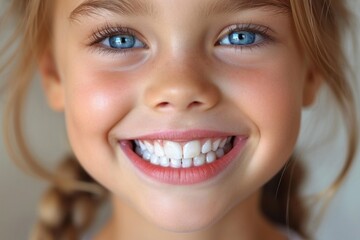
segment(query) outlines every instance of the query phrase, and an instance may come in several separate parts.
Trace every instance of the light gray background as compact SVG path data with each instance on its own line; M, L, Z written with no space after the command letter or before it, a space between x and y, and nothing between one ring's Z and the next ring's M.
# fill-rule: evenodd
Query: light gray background
M310 172L309 178L305 184L303 191L306 196L318 191L328 185L342 165L340 160L343 155L344 143L343 131L337 127L338 120L330 120L335 113L329 107L327 112L321 113L328 102L326 91L322 91L316 105L310 109L304 110L303 128L301 133L300 146ZM47 184L26 175L17 169L6 154L2 136L0 136L0 240L8 240L27 239L28 234L35 217L39 197ZM30 94L27 111L27 132L31 145L39 156L49 156L49 159L39 158L49 167L53 167L63 154L69 152L69 147L67 142L62 114L51 112L47 107L38 79L33 85ZM359 154L348 177L329 207L320 226L316 231L315 239L324 240L346 240L359 239L360 233L360 192L359 188L360 180L360 159ZM323 137L325 144L316 144L312 137L317 134ZM2 123L4 104L4 99L0 97L0 123ZM356 65L360 62L353 62L358 71L356 76L360 79L360 70ZM337 131L327 131L329 125ZM357 0L351 1L359 4ZM355 10L360 8L357 4ZM335 137L337 132L340 137ZM312 124L317 121L317 125Z

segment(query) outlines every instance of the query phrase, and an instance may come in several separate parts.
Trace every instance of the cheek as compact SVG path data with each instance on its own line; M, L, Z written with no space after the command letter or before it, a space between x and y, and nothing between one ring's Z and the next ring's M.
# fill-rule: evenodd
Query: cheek
M230 77L231 81L228 90L234 98L239 109L242 109L252 126L254 134L254 147L256 144L256 152L254 157L249 164L249 173L253 173L252 171L266 170L269 174L274 173L279 170L292 153L295 145L299 130L302 104L302 90L306 72L296 66L303 66L293 63L290 65L283 62L279 62L258 68L248 69L238 72L232 72ZM271 176L265 174L264 176Z
M108 143L108 134L114 125L125 116L131 110L133 102L132 98L134 89L131 79L124 75L117 73L106 71L99 71L88 68L79 69L74 70L66 76L65 93L65 114L67 123L68 133L74 151L80 159L86 159L90 160L92 154L97 155L101 152L104 156L113 155ZM94 154L96 150L98 154ZM95 150L94 146L97 146Z
M281 134L284 136L288 134L296 134L300 117L302 97L301 78L298 79L294 78L286 72L277 72L273 70L269 70L253 75L255 78L249 78L249 81L246 87L250 90L244 94L247 99L244 106L248 108L249 118L253 119L261 135L268 132Z
M68 88L66 99L67 99L66 106L67 112L73 121L74 124L81 128L83 123L89 128L95 130L99 130L103 131L119 120L119 116L125 115L130 110L131 104L131 84L122 76L116 76L116 74L91 72L91 70L86 74L82 74L78 76L75 75L68 80L75 83L68 83L67 90Z

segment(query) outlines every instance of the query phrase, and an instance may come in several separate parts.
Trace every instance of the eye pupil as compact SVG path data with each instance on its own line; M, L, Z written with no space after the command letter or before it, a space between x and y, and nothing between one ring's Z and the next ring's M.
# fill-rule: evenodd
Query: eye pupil
M134 36L128 35L116 35L118 36L113 36L109 38L109 43L111 48L116 48L123 49L130 48L134 47L135 43L135 39Z
M255 43L256 38L256 34L254 33L242 31L243 32L234 32L229 35L229 39L231 44L238 45L247 45Z

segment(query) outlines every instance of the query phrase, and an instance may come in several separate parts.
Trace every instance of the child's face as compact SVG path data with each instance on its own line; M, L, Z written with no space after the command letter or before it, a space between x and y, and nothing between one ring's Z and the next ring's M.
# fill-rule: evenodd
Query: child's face
M244 1L218 0L169 0L123 1L103 1L65 0L56 2L54 22L54 61L47 55L41 66L47 92L53 107L65 112L69 136L73 150L87 171L119 197L119 201L126 202L138 212L159 226L174 230L193 230L202 228L220 219L231 209L252 195L285 164L292 152L298 135L301 107L311 101L318 82L312 69L305 59L297 41L289 13L277 7L249 8L239 5ZM155 165L134 155L128 143L140 139L158 147L157 155L162 156L161 147L170 160L153 157L153 163L160 161L169 168ZM208 139L214 142L233 136L233 149L222 158L220 149L216 162L203 164L203 156L211 162L211 154L202 155L201 149ZM178 154L186 154L175 150L179 145L194 153L193 159L176 160ZM186 164L193 165L186 169Z

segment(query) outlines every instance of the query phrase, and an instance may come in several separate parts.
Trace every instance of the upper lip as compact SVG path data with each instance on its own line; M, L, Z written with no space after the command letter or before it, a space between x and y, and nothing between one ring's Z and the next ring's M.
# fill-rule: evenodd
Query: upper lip
M135 136L131 139L127 139L130 140L165 140L180 141L184 141L196 139L213 138L217 138L233 136L242 136L246 137L248 135L244 134L237 134L228 132L224 132L209 130L188 130L184 131L165 131L147 134L146 134L139 136Z

